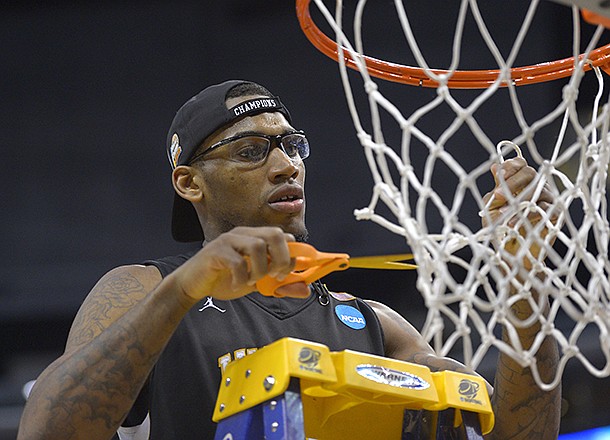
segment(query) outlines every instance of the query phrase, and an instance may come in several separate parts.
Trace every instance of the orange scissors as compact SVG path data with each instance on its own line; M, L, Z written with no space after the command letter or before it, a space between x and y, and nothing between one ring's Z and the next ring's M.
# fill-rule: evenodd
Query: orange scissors
M347 253L331 253L318 251L312 245L298 242L288 242L290 257L296 260L294 269L283 281L267 276L259 280L256 284L258 291L264 295L282 297L275 293L276 289L284 285L301 282L309 284L334 271L346 270L350 267L359 268L401 270L416 269L416 265L402 262L406 260L413 260L413 254L402 254L351 258Z

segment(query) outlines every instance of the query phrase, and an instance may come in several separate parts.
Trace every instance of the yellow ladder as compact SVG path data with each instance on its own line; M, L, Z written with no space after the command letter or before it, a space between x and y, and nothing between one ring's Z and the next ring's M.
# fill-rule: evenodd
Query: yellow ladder
M243 358L228 364L223 374L213 418L218 424L215 440L264 439L278 440L329 439L335 440L420 439L480 439L493 428L494 418L484 380L479 377L450 371L432 372L426 367L383 357L347 350L332 353L326 345L292 338L283 338Z

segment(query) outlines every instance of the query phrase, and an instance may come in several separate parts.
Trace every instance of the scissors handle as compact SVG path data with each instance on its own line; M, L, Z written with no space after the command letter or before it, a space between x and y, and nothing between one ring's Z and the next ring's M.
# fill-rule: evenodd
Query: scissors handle
M280 281L275 278L268 276L263 277L256 283L257 289L262 295L280 297L283 296L276 293L276 289L284 285L301 282L309 284L334 271L343 270L349 268L349 255L344 253L336 253L320 252L310 245L305 243L295 242L289 242L288 245L290 256L296 260L294 269L287 277Z

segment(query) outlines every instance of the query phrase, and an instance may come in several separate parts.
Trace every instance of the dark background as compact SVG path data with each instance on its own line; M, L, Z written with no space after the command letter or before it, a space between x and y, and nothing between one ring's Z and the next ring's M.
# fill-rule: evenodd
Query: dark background
M356 222L352 212L369 204L372 180L346 106L336 64L315 50L301 33L291 0L225 0L201 2L23 2L0 5L0 125L2 201L0 216L3 232L0 272L0 439L13 439L22 407L21 387L61 353L70 323L79 305L99 277L113 267L184 251L193 246L175 243L168 232L172 191L164 144L167 129L178 106L205 86L228 79L248 79L259 82L281 97L291 111L295 125L307 131L314 149L307 163L307 218L312 242L320 249L358 255L403 252L408 248L403 239L370 222ZM353 270L328 277L330 287L388 303L420 327L426 312L415 288L415 272L394 273ZM563 433L610 423L607 407L608 380L595 379L579 364L572 361L564 378L564 395L568 404L562 426ZM570 55L571 23L569 8L542 1L532 37L528 40L521 63L533 63ZM409 6L420 43L434 66L446 67L456 8L448 2L429 1ZM372 2L367 11L367 41L377 57L410 63L407 47L397 25L391 2ZM511 47L527 2L480 2L488 4L489 27L502 50ZM380 89L406 109L405 114L433 98L436 91L380 82ZM528 112L541 115L555 106L561 95L561 83L529 87L524 102ZM495 140L516 135L514 121L503 118L509 110L492 106L481 118L488 121L490 137ZM465 67L483 68L489 61L483 50L474 45L463 48ZM482 374L493 378L493 359L482 364ZM448 123L441 119L426 122L434 127ZM471 154L467 149L456 156Z

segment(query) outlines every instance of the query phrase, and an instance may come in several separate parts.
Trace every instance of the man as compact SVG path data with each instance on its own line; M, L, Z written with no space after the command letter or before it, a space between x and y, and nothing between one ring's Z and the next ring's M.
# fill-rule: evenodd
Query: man
M210 418L224 364L286 335L324 343L333 350L354 349L427 365L432 369L466 370L456 361L438 357L409 322L385 305L328 292L321 283L285 285L275 292L284 298L265 297L256 292L255 283L267 274L282 280L293 268L286 242L306 239L303 159L310 153L306 136L293 127L288 111L278 98L257 84L232 80L206 89L186 103L178 112L169 131L167 144L175 191L173 237L185 241L204 240L202 249L192 254L113 269L98 282L81 307L72 326L64 354L41 374L26 406L21 422L19 439L109 439L120 426L138 426L150 412L150 439L212 438L215 427ZM544 393L536 386L529 371L500 354L493 401L497 425L489 438L556 439L559 422L559 389ZM534 171L518 158L491 170L495 175L501 172L510 191L518 194L535 176ZM343 304L367 323L364 329L351 328L336 318L333 311L336 304ZM537 358L549 375L557 362L557 346L547 339ZM496 185L491 211L498 213L503 204L501 185ZM538 328L522 329L523 345L530 345ZM542 203L551 201L549 194L542 194Z

